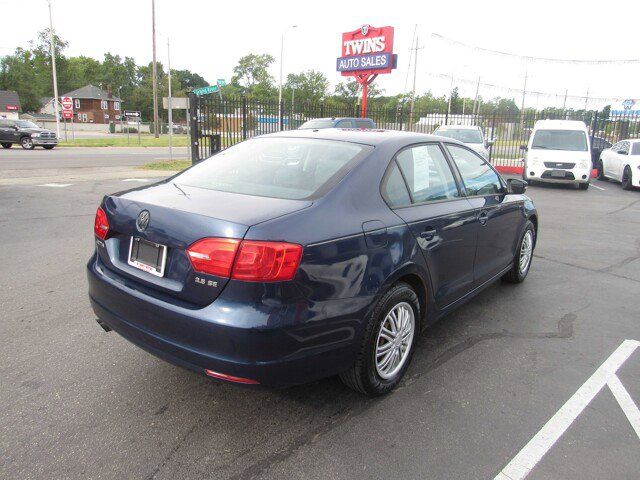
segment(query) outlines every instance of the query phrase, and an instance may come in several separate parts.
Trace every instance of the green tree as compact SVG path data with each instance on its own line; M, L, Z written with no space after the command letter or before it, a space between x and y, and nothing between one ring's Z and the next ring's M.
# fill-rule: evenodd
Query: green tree
M259 100L269 100L274 98L277 92L273 78L268 72L268 68L274 61L274 57L268 54L250 54L240 58L237 65L234 68L234 74L230 83L241 93Z
M295 91L295 97L301 100L315 102L322 100L327 95L329 84L327 77L321 72L313 70L309 70L298 74L288 74L284 89L285 93L284 96L286 102L291 102L293 91Z

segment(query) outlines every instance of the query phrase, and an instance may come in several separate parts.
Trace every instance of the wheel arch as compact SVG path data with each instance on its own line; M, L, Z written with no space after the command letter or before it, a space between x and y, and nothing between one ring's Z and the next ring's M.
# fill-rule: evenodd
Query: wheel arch
M420 308L420 321L422 329L429 323L427 319L431 317L431 310L434 303L431 297L431 291L428 274L423 267L414 263L408 263L399 268L391 274L380 288L378 295L381 296L389 289L398 283L403 282L411 286L417 295Z

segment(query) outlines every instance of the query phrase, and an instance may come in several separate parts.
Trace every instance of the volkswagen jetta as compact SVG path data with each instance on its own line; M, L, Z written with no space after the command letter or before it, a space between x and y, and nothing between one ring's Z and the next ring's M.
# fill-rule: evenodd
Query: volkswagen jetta
M217 379L240 383L281 387L338 374L348 386L368 395L380 395L396 386L409 366L421 330L498 279L519 283L528 275L536 240L538 217L532 201L524 194L527 182L517 179L505 181L479 154L454 139L403 132L326 129L283 132L244 141L160 183L106 196L94 216L95 252L88 263L89 297L100 324L159 357Z

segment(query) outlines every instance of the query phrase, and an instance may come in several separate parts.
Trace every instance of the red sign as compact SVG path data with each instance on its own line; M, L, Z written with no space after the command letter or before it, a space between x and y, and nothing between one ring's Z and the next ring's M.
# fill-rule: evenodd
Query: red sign
M62 109L65 110L73 110L73 102L71 97L62 97L61 100Z
M9 111L18 111L19 107L16 105L6 105L6 110Z
M71 110L63 110L62 113L62 118L65 119L72 119L73 117L73 111Z
M389 26L381 27L373 27L369 25L364 25L355 31L342 33L341 57L337 59L337 69L344 76L353 76L354 72L361 74L371 74L390 73L396 64L396 57L393 53L394 27Z

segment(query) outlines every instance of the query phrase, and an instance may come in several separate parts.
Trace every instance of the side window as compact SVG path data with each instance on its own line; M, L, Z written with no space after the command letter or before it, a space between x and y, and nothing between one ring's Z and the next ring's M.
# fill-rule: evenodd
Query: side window
M367 120L361 119L357 119L356 121L355 119L356 128L363 128L365 129L372 128L371 122L370 122Z
M354 125L352 121L350 120L341 120L336 124L336 128L354 128Z
M625 141L623 141L622 143L621 141L621 145L620 149L622 154L627 155L629 154L629 146L630 148L629 142Z
M451 144L446 145L462 177L468 195L472 196L493 195L503 193L503 187L499 177L491 168L485 160L478 155L463 147Z
M402 150L395 158L407 183L413 202L418 203L456 198L459 194L453 174L440 147L434 143L426 145L419 145Z
M395 208L411 205L411 200L405 183L399 170L397 163L394 160L391 165L391 169L384 180L382 188L382 195L390 207Z
M632 146L631 156L632 155L640 155L640 142L635 142Z

